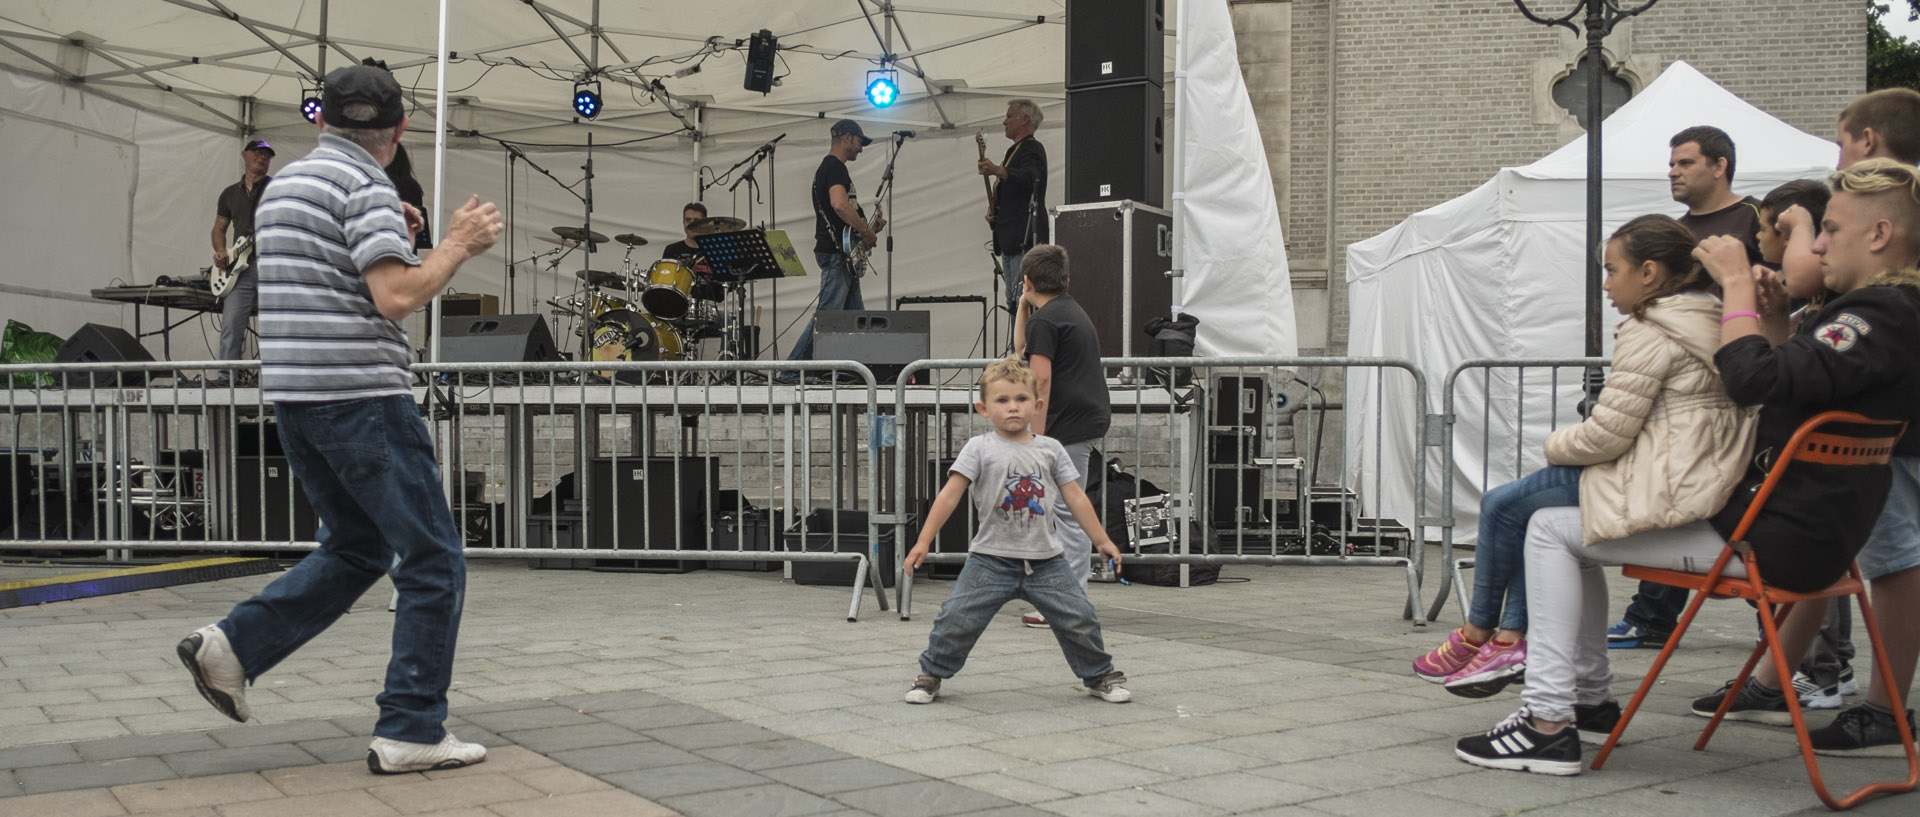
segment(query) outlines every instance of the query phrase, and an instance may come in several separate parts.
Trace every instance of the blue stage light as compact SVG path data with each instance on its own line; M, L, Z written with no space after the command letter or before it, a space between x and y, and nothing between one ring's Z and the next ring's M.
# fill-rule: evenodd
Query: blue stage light
M593 119L600 113L602 105L598 81L577 83L574 90L573 107L580 116L587 119Z
M301 105L301 112L304 118L310 123L318 122L322 109L321 88L313 88L304 98Z
M892 70L869 71L869 79L866 89L866 95L872 105L883 108L892 106L899 98L899 88Z

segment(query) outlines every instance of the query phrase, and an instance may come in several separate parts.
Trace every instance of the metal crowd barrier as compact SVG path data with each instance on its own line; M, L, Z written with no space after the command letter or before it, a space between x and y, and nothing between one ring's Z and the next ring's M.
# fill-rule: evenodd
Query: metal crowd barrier
M1478 519L1478 498L1488 490L1544 467L1544 438L1560 426L1580 422L1578 403L1588 369L1604 369L1611 363L1609 358L1544 358L1536 359L1470 359L1451 369L1443 385L1443 411L1438 439L1444 440L1437 525L1441 528L1440 542L1447 559L1427 619L1438 618L1451 589L1464 621L1471 598L1463 572L1476 564L1473 556L1453 557L1459 514ZM1471 507L1456 509L1456 489L1472 488ZM1471 379L1481 386L1477 393L1460 391ZM1478 436L1462 428L1463 420Z
M1111 392L1112 427L1095 448L1101 457L1089 463L1090 498L1109 530L1125 524L1130 544L1122 559L1127 566L1179 565L1179 585L1188 584L1192 566L1233 564L1394 567L1403 570L1409 590L1403 615L1424 624L1420 601L1425 515L1424 491L1414 490L1404 521L1363 516L1362 508L1383 494L1383 430L1392 425L1411 446L1414 485L1424 484L1425 455L1418 448L1427 437L1423 409L1404 417L1369 416L1359 431L1373 457L1354 462L1343 435L1325 433L1330 406L1321 387L1361 376L1374 377L1377 392L1386 389L1390 371L1413 396L1410 406L1425 407L1426 378L1408 361L1376 358L1187 358L1106 358L1105 366L1128 374ZM946 479L946 467L967 438L992 429L972 412L979 374L992 360L924 360L905 367L900 378L940 387L896 391L893 427L882 427L897 493L887 499L884 520L893 526L897 567L919 533L918 519ZM937 577L966 558L968 539L977 525L970 503L965 503L937 534L924 573ZM1133 502L1111 501L1117 479L1102 461L1117 458L1133 479ZM901 617L910 617L913 577L899 575ZM1095 565L1096 580L1114 580L1114 574ZM1111 518L1119 507L1125 520Z
M873 373L855 362L695 362L420 365L414 370L427 382L413 391L430 423L449 498L471 557L533 559L537 566L685 570L694 564L803 572L840 562L851 566L849 620L857 618L868 581L883 611L889 607L876 561L881 533L875 514L877 450L860 446L878 413ZM268 431L272 408L247 382L257 376L258 363L141 363L0 365L9 459L0 523L0 551L101 551L123 561L133 553L233 551L294 555L314 548L317 523L279 453L277 435ZM838 513L782 519L781 508L813 508L822 497L834 509L865 513L865 522ZM218 386L182 374L216 371L227 374ZM794 385L769 382L782 371L800 376ZM751 497L781 502L766 509L753 507Z

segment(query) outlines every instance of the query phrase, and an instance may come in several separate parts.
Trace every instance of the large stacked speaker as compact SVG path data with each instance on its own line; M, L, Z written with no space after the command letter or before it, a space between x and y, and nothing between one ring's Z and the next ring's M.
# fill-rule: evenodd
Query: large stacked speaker
M1129 200L1162 206L1165 130L1163 119L1164 0L1068 0L1066 4L1067 176L1066 204Z

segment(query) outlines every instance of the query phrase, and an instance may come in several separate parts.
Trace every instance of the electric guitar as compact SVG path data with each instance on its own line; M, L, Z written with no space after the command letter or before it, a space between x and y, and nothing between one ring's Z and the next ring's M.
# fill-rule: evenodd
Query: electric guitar
M242 235L234 240L228 250L228 266L223 269L216 266L210 276L210 289L215 298L222 298L232 290L241 275L250 268L253 249L251 236Z
M983 185L985 189L987 201L989 206L987 211L986 220L991 224L995 214L995 199L993 186L991 177L982 176ZM982 130L976 130L976 142L980 161L986 160L986 149Z
M872 249L864 244L861 234L850 225L842 228L839 238L839 243L842 253L848 260L849 271L857 278L863 276L867 270ZM869 224L882 218L880 205L876 204L874 219L868 221ZM862 219L866 219L864 211L855 200L854 207Z

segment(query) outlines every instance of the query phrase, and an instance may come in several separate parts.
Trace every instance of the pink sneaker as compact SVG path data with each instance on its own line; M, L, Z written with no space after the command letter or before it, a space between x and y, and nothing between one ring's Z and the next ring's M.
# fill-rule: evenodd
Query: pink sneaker
M1445 679L1444 686L1448 692L1468 698L1482 698L1494 695L1510 684L1524 679L1527 647L1525 639L1521 638L1511 645L1500 645L1490 640L1484 645L1467 665Z
M1418 677L1433 683L1443 683L1451 676L1467 665L1475 656L1479 646L1466 640L1461 629L1456 629L1450 633L1446 641L1432 651L1415 659L1413 663L1414 672Z

